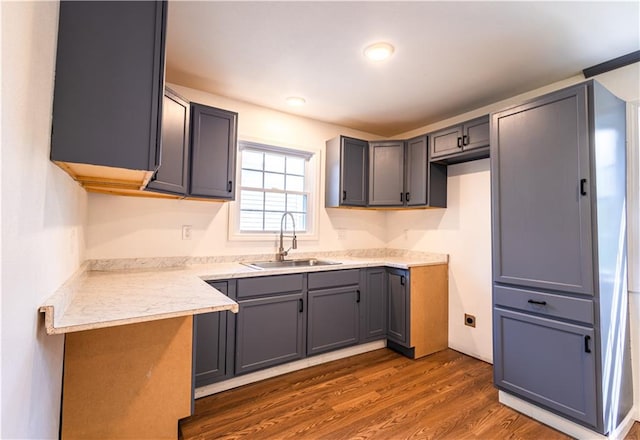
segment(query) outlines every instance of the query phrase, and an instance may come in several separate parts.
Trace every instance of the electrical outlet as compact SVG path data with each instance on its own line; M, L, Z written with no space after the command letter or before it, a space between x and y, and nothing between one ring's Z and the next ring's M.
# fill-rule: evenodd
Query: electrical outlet
M464 322L466 326L469 326L475 328L476 326L476 318L474 315L466 314L465 312L464 319L465 320Z
M191 240L192 236L192 226L190 225L183 225L182 228L182 240Z

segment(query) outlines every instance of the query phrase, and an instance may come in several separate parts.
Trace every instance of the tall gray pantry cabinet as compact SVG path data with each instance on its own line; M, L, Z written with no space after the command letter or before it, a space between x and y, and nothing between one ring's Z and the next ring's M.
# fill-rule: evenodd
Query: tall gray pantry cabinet
M625 104L595 81L588 81L492 115L491 138L494 355L494 380L498 388L603 434L609 433L624 419L632 405L627 289L626 284L626 209Z

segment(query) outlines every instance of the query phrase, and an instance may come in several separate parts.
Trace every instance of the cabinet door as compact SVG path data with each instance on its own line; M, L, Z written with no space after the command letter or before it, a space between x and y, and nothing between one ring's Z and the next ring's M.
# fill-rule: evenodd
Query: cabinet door
M434 159L452 154L458 153L462 151L462 131L461 126L455 126L435 132L429 135L430 143L430 155L431 159Z
M554 412L567 416L595 427L597 423L596 407L597 403L595 370L596 362L594 331L590 328L517 312L494 308L494 379L497 387L543 405Z
M236 359L235 370L236 374L242 374L299 359L304 358L304 302L302 293L242 301L238 301L239 309L236 320Z
M463 127L463 148L465 151L489 146L490 142L489 117L488 115L483 117L475 119L464 124Z
M147 189L162 192L185 195L187 191L189 165L188 167L189 153L189 120L190 114L189 103L176 94L169 90L165 90L163 105L161 151L161 162L160 166L147 186Z
M140 170L156 170L159 164L160 122L164 84L164 63L167 2L118 2L66 1L60 3L53 111L51 160L98 165Z
M340 181L341 185L340 204L348 206L366 206L367 202L367 191L368 173L367 169L368 147L368 142L346 137L342 137L341 142Z
M402 206L404 203L404 142L400 141L392 142L369 142L369 205L376 206Z
M579 87L555 93L526 104L493 115L491 157L494 281L505 283L592 295L594 291L592 271L591 207L589 185L589 139L587 131L586 87Z
M420 136L406 142L405 193L405 202L407 206L418 206L427 204L428 176L428 154L427 136Z
M386 268L374 268L366 270L366 277L360 303L361 329L361 341L366 342L385 338L387 334L387 306L388 300L387 295Z
M387 274L388 298L388 330L387 332L388 338L404 346L409 347L410 340L409 337L409 298L408 294L409 282L408 272L403 270L389 269Z
M307 354L312 355L356 344L359 339L359 302L361 294L358 285L312 291L308 292L307 343Z
M235 314L226 312L216 312L194 315L194 333L193 337L194 343L194 371L195 379L194 384L196 388L233 377L233 368L235 340ZM226 295L233 297L234 286L229 286L227 281L210 283L215 288Z
M191 122L192 126L191 137L191 156L190 195L198 197L206 197L233 200L235 196L234 184L235 180L237 129L237 113L197 104L191 104L192 110Z

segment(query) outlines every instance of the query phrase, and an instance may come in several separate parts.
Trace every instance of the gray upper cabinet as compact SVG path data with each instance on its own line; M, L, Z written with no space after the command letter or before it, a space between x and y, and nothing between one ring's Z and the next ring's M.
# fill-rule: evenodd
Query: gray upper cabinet
M403 206L405 202L404 177L405 161L405 147L403 141L387 141L383 142L369 142L369 205L374 206ZM424 165L426 171L426 162Z
M442 163L449 164L489 157L490 128L489 130L489 115L471 120L461 124L443 129L429 134L430 144L430 160Z
M160 166L147 186L147 189L165 193L184 195L188 192L189 158L189 128L190 107L188 102L171 90L166 89L163 102L161 162Z
M589 147L585 93L570 89L494 115L494 166L492 170L494 202L494 278L496 282L551 289L593 296L591 222L591 197L580 194L582 181L590 182Z
M428 140L427 136L419 136L405 142L405 188L404 201L407 206L418 206L427 205L429 201L427 192L429 188L428 181L429 168L428 155ZM438 191L438 188L432 187L433 191ZM446 191L446 178L444 190Z
M549 94L492 115L491 145L493 286L494 326L494 378L497 387L605 435L621 423L633 404L628 320L628 294L626 290L625 206L626 188L625 104L595 81L587 82Z
M76 168L78 164L126 169L123 179L130 179L130 172L137 171L149 176L157 169L160 161L160 129L164 83L164 63L167 4L163 1L118 2L64 1L60 3L52 130L51 160L64 165L64 169L77 178L80 173L88 172L85 168ZM104 184L107 178L98 171L88 181ZM139 186L145 179L132 178L131 187ZM119 175L118 182L123 185Z
M191 116L191 162L189 192L189 196L231 200L235 200L235 181L237 134L237 113L198 104L191 104L192 111Z
M200 387L233 377L234 373L235 329L235 315L230 312L213 312L194 316L194 329L193 342L195 387ZM215 288L235 300L235 280L209 283Z
M367 205L368 170L368 145L367 141L342 136L327 141L326 150L325 207L356 206L363 207Z

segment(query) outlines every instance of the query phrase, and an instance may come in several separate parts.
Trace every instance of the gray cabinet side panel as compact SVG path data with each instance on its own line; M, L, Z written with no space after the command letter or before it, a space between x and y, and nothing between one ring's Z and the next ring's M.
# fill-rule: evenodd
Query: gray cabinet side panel
M593 295L590 195L581 195L581 179L589 179L589 157L586 112L586 88L580 87L557 93L520 107L494 114L491 143L493 212L494 281L584 294Z
M592 147L592 180L591 191L595 193L597 252L597 268L600 275L598 279L599 319L601 329L602 353L601 365L603 378L619 377L621 379L603 382L603 396L607 399L603 403L603 411L609 417L605 422L605 428L612 429L624 418L633 405L633 391L630 356L628 299L626 277L626 219L626 104L608 91L594 80L590 85L590 94L592 105L590 116L593 133L591 137ZM608 341L620 341L616 345ZM610 277L606 274L619 274Z
M555 412L596 428L598 421L597 415L594 329L553 320L495 308L494 313L494 376L496 385L502 389L513 392L527 399L543 405ZM592 351L587 353L587 346Z
M447 208L447 166L442 164L433 163L429 163L429 169L428 176L429 174L428 195L428 206L432 207L443 208Z
M402 206L404 202L404 142L371 142L369 148L369 205L380 206Z
M428 201L427 198L428 176L428 149L427 136L420 136L406 142L406 147L405 198L407 206L413 206L426 205Z
M110 166L141 170L155 170L159 159L158 155L164 72L164 32L166 21L166 2L61 2L60 11L54 99L51 159L62 161Z

